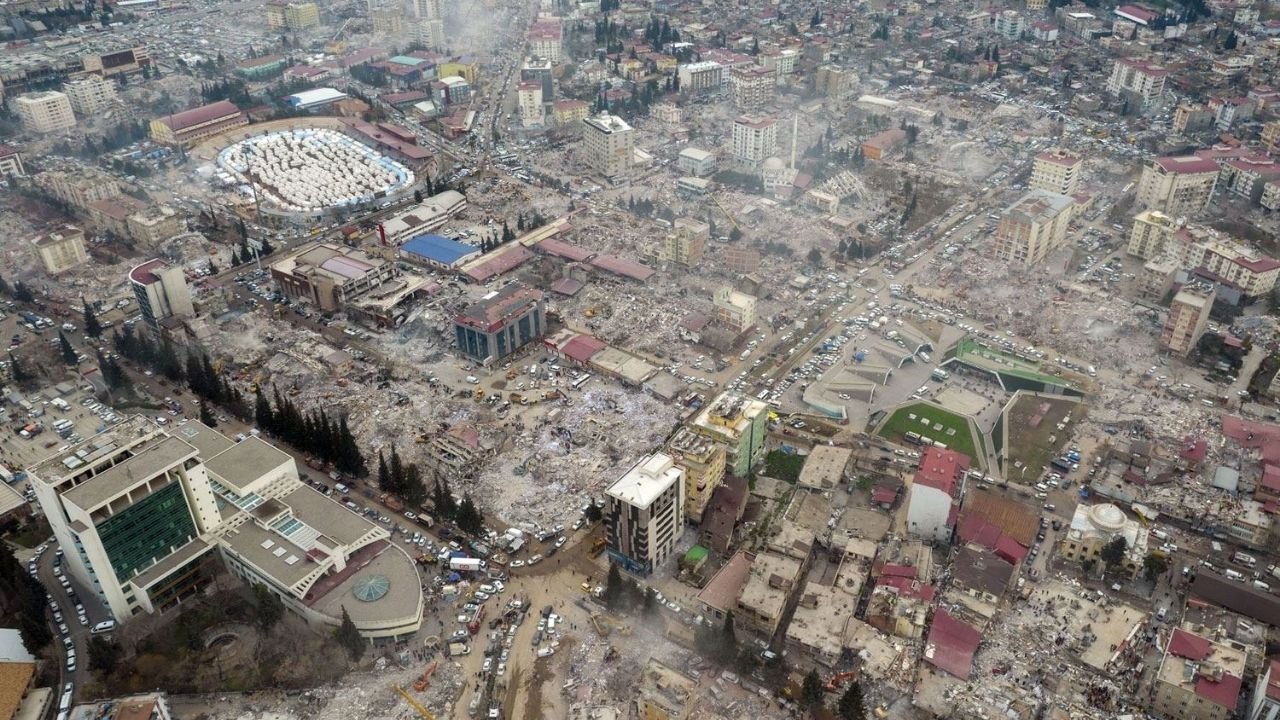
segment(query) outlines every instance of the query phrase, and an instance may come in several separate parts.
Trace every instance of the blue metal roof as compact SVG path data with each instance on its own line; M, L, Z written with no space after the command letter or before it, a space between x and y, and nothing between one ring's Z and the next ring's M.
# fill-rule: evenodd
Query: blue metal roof
M442 236L431 234L415 236L401 246L401 251L423 257L429 260L449 265L468 255L478 252L477 248Z

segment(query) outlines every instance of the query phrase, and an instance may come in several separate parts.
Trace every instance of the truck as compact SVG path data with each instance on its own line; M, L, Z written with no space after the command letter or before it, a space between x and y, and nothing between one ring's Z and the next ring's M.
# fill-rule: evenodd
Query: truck
M468 544L470 549L478 556L483 559L488 558L492 553L491 549L486 545L477 541L473 541Z
M1237 551L1232 557L1233 562L1252 568L1256 565L1256 558L1245 553Z
M481 604L475 615L467 625L468 632L472 635L476 635L479 631L486 616L486 606Z
M452 557L449 562L450 569L455 570L474 572L481 570L483 566L483 561L477 558L459 557Z

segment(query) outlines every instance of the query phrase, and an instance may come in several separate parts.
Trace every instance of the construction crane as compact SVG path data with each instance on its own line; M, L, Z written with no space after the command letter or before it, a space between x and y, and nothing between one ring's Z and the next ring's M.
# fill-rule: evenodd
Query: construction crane
M715 204L736 229L740 232L742 232L741 228L734 217L725 207L720 201L718 197L715 193L708 193Z
M435 715L419 702L407 691L403 687L392 684L391 688L399 694L411 708L415 710L424 720L436 720Z
M424 671L422 675L418 679L414 681L414 690L420 692L424 691L429 685L430 680L438 667L438 660L432 662Z

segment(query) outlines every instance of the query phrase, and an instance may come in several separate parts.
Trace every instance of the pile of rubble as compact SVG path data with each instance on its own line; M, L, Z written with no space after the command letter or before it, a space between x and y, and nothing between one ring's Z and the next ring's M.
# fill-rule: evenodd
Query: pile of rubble
M601 385L584 393L574 404L562 406L557 419L529 427L518 421L506 441L510 444L503 458L489 464L468 488L477 502L510 522L527 522L539 525L552 524L574 516L577 508L590 497L599 497L604 489L642 456L662 443L678 421L674 409L639 391Z

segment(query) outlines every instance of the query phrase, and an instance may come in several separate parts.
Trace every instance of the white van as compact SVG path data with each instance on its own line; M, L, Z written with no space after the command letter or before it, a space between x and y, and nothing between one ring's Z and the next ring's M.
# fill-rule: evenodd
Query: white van
M479 383L479 379L475 376L468 375L465 379L467 383L475 385Z
M112 632L115 628L116 624L114 620L105 620L94 625L91 630L91 633L95 634L99 634Z

